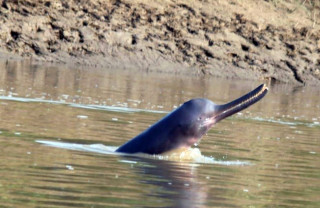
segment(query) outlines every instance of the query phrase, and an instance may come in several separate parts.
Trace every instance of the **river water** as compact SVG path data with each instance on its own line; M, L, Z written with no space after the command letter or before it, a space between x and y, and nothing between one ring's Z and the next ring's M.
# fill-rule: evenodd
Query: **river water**
M258 103L242 112L220 122L208 132L197 147L181 153L177 152L170 156L126 156L113 153L114 149L139 133L185 101L198 97L205 97L219 104L228 102L250 91L262 83L211 78L193 77L133 72L122 70L93 70L33 65L22 62L0 63L0 207L251 207L320 207L320 90L312 87L296 87L288 85L270 85L268 95Z

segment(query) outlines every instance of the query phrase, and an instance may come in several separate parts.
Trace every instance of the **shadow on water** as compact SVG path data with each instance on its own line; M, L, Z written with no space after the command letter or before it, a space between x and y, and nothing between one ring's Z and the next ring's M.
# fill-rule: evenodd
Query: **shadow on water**
M114 152L118 147L111 146L107 146L100 144L93 144L89 145L51 141L37 140L36 142L46 146L83 152L87 152L118 156L119 163L123 164L123 169L133 170L138 176L134 177L139 186L144 185L150 185L153 187L150 192L145 192L143 198L151 198L159 201L169 207L203 207L207 202L209 188L207 184L199 180L198 171L199 164L208 164L215 165L210 167L219 171L224 171L221 165L228 166L238 166L249 165L245 162L235 161L219 161L200 155L193 156L196 161L190 161L190 155L186 161L185 158L177 157L173 152L171 157L167 155L166 156L160 155L130 155ZM214 196L210 196L211 203L217 205L231 207L232 206L227 199ZM219 188L211 188L211 191L219 195L225 195L227 190ZM229 175L223 180L230 180L230 175ZM185 154L192 154L192 151L186 151ZM143 205L141 204L142 207L148 207L151 205ZM70 165L67 165L67 168L74 168ZM194 163L199 161L202 163ZM177 154L181 154L179 151Z
M119 157L119 162L125 164L124 169L128 169L128 164L138 175L137 180L138 184L144 184L151 185L154 187L151 192L147 192L144 197L152 197L161 201L161 203L168 203L168 207L195 207L204 206L207 202L207 196L209 187L204 183L198 180L198 168L200 164L214 165L210 167L221 171L221 165L226 166L238 166L249 165L249 162L233 161L218 161L213 158L204 156L195 148L191 148L183 152L173 152L168 155L147 155L143 154L139 155L130 155L114 152L118 147L111 146L107 146L100 144L92 144L88 145L51 141L38 140L35 142L51 147L87 152L111 155L115 155ZM213 201L218 200L213 204L228 205L227 199L211 196L209 200ZM224 189L217 189L215 190L210 190L220 195L224 195ZM230 179L229 175L224 179L226 180Z
M187 207L196 207L203 206L206 204L208 188L205 184L199 183L197 173L197 165L187 163L172 161L150 159L148 158L128 156L124 156L123 159L126 163L129 162L137 163L134 167L135 172L140 175L139 183L146 184L154 186L154 190L144 197L151 197L160 199L165 202L166 202L168 207Z

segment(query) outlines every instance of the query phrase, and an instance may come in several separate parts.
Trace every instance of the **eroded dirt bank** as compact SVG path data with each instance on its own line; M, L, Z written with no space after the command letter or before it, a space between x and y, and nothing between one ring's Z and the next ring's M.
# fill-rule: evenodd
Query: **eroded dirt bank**
M0 10L0 45L1 55L7 58L17 55L37 61L78 64L83 66L112 67L127 68L174 73L202 74L236 78L253 79L263 79L300 84L307 84L320 85L320 3L316 1L298 1L238 0L223 1L209 0L198 1L178 0L149 1L143 0L73 0L64 1L36 0L2 0Z

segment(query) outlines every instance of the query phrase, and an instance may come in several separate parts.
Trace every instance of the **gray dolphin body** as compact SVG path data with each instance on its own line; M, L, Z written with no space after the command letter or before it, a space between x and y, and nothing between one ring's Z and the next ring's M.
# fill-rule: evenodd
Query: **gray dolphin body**
M223 105L218 105L209 100L201 98L193 99L184 103L183 105L176 109L154 124L149 128L137 136L121 146L116 150L117 152L130 153L136 153L159 154L179 148L184 147L190 147L200 139L215 123L244 109L255 103L261 99L266 95L268 88L263 84L258 87L254 90L239 98L233 101Z

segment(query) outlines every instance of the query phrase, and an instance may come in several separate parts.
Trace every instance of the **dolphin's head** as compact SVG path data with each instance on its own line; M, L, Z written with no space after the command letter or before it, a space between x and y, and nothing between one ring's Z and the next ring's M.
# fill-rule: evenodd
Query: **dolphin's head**
M184 115L180 116L181 120L179 122L180 128L183 134L186 141L184 141L185 145L183 146L191 146L201 138L213 125L221 120L230 116L246 108L255 103L261 99L267 94L268 88L263 84L254 90L243 96L231 102L222 105L218 105L207 99L199 98L190 100L186 102L181 106L179 110L181 110L180 115L182 114Z

